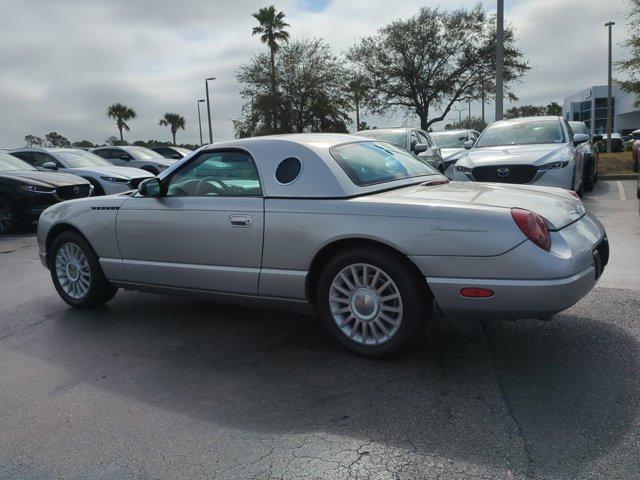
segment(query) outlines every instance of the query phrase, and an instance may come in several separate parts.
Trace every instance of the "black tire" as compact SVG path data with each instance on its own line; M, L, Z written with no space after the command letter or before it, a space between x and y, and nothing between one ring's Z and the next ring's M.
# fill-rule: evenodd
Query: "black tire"
M416 273L414 269L406 258L377 248L365 247L364 248L341 251L328 261L319 275L316 294L316 304L322 321L328 332L351 351L367 357L383 357L398 353L419 337L421 332L425 331L430 319L433 308L432 297L424 278ZM395 285L400 296L402 309L399 325L392 336L383 342L367 345L351 338L339 327L331 312L330 292L333 281L345 268L355 264L365 264L381 270ZM369 338L379 339L378 334L384 334L381 328L373 326L374 318L366 326L361 327L361 333L368 330ZM381 321L377 316L374 320ZM347 303L345 298L342 303Z
M19 218L18 211L16 207L12 201L8 198L0 195L0 235L8 233L19 223Z
M54 286L62 299L71 306L82 308L89 308L101 305L113 298L117 290L106 278L100 266L97 256L92 248L84 238L78 234L74 232L67 231L62 233L54 239L49 254L49 268ZM61 284L56 272L56 258L61 247L67 244L72 244L79 248L86 258L90 272L89 286L85 294L79 298L74 297L68 294Z

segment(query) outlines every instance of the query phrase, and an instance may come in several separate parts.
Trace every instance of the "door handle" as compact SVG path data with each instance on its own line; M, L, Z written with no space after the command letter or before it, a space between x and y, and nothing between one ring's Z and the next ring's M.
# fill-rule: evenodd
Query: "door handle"
M229 217L229 222L230 226L235 227L239 227L246 228L251 227L252 223L252 218L247 215L233 215Z

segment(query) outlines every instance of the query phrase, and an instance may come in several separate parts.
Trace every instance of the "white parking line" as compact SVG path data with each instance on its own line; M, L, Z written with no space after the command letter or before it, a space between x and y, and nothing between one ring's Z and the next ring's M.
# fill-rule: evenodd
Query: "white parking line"
M621 181L617 181L617 186L619 194L620 200L625 201L627 200L625 192L622 185Z

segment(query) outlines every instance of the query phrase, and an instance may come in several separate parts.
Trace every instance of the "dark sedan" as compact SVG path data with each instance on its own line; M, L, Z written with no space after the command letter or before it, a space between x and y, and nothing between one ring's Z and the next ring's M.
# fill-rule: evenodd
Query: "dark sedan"
M5 233L18 224L36 220L47 207L60 201L90 196L92 190L91 185L88 181L74 175L62 173L53 173L39 171L25 162L8 154L0 152L0 234Z
M568 121L569 125L574 133L587 135L589 140L577 146L583 154L583 186L585 191L591 191L598 178L598 172L599 152L597 142L602 141L602 134L591 135L585 124L578 121Z

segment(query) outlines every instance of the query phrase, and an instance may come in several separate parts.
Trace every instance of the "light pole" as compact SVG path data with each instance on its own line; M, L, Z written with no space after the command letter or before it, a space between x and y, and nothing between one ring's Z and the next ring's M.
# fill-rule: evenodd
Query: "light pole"
M497 19L496 52L496 88L495 111L495 120L498 121L503 119L503 89L504 51L504 0L497 0Z
M470 122L471 118L471 101L469 98L468 103L468 119Z
M203 99L199 99L201 100L197 100L198 117L199 125L199 132L200 146L202 146L203 145L202 130L201 120L200 103L204 103L206 101Z
M461 112L465 110L464 108L454 108L451 110L454 110L458 112L458 117L459 115L458 122L460 125L461 123Z
M606 143L607 153L611 153L611 145L612 123L612 27L616 22L609 22L604 25L608 28L608 84L607 107L607 139Z
M207 105L208 122L209 134L209 143L213 143L212 126L211 116L210 101L209 92L208 81L213 80L215 80L215 77L205 78L206 101Z

